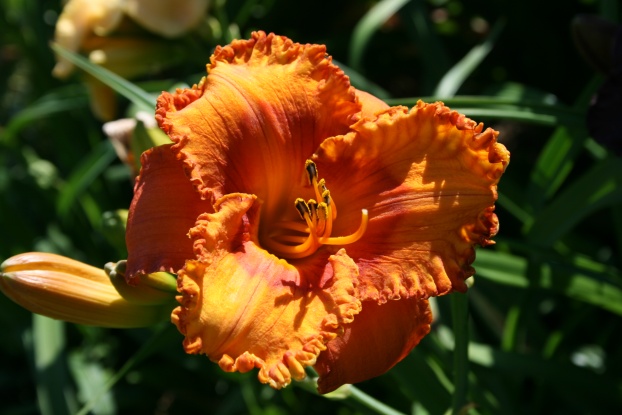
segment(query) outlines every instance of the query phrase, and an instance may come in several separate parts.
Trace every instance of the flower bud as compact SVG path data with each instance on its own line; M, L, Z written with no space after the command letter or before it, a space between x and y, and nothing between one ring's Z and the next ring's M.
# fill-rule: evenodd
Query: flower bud
M174 294L142 283L137 286L129 286L125 282L113 281L104 270L55 254L33 252L22 254L9 258L0 265L0 290L13 301L32 312L73 323L118 328L125 328L149 326L169 319L171 311L174 307Z

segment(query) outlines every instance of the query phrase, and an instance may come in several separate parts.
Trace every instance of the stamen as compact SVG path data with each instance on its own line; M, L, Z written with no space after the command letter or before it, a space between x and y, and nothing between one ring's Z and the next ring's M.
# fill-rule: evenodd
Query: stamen
M275 224L275 228L268 235L267 240L262 241L266 248L278 256L294 259L301 258L311 255L323 245L344 245L353 243L361 239L366 231L369 220L369 215L366 209L362 210L361 222L357 230L351 235L332 237L333 223L337 216L335 203L326 185L325 179L319 179L317 167L312 160L306 160L305 167L308 183L313 189L316 199L310 199L306 202L301 198L296 199L294 205L300 216L304 220L305 224L295 221L285 221Z
M310 230L309 232L313 237L315 234L315 225L313 220L311 216L309 207L303 199L299 198L295 202L296 209L297 209L301 217L301 218L305 220Z
M319 247L315 241L311 234L310 234L302 244L298 245L287 245L277 242L272 239L268 239L265 243L267 248L275 253L275 254L294 259L308 256L315 252Z
M275 224L275 229L279 230L284 229L288 230L297 231L305 234L310 232L310 228L305 224L301 223L297 221L282 221ZM270 234L272 236L273 234L280 233L280 231L275 231Z
M320 243L327 245L344 245L353 243L359 240L364 234L367 228L369 217L367 209L362 209L362 216L361 223L358 229L354 233L347 236L333 237L329 237L324 239L320 239Z
M318 221L317 225L316 232L318 236L324 236L326 230L326 226L328 219L328 209L327 204L323 202L318 205Z
M325 184L325 180L321 179L318 183L316 187L317 191L315 193L321 195L320 199L325 201L324 202L330 207L332 220L336 220L337 214L336 205L330 196L330 192L327 188Z
M310 199L307 203L310 213L311 218L313 223L317 226L318 219L317 212L318 208L318 204L314 199Z

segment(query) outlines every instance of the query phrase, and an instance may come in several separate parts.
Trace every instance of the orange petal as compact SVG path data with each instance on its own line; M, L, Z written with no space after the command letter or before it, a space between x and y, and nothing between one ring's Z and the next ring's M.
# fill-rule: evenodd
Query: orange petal
M192 243L187 234L199 214L213 211L211 204L200 199L199 195L193 188L183 171L181 163L176 160L168 144L147 151L141 156L142 169L136 183L134 197L130 207L126 235L126 241L128 249L127 276L132 277L137 274L144 274L160 271L177 272L184 264L186 259L194 257Z
M183 344L187 353L205 353L224 370L245 372L259 367L259 380L276 388L284 387L294 379L300 380L305 377L304 367L315 364L317 356L325 347L325 343L335 337L345 324L351 322L360 309L360 302L353 296L356 277L356 266L343 251L331 256L316 280L258 247L255 242L258 208L255 195L239 194L228 194L216 202L216 213L201 215L191 232L198 260L189 260L179 274L178 285L181 295L178 299L181 305L174 310L172 320L186 337Z
M329 342L326 350L321 353L314 367L320 375L318 382L318 392L323 393L331 392L343 384L360 382L383 374L404 358L430 330L432 316L427 300L412 298L398 301L390 301L382 305L372 302L363 302L363 308L351 324L347 325L344 334Z
M416 297L422 299L456 290L466 291L465 279L473 274L474 244L487 245L498 230L498 221L493 211L497 184L509 161L509 154L503 145L496 143L497 132L479 125L439 103L427 104L420 102L409 112L405 107L394 107L381 114L373 121L363 119L352 127L354 131L346 135L328 139L322 144L315 157L318 169L331 187L331 193L339 209L339 217L334 226L334 235L351 233L359 225L361 208L368 208L370 220L365 234L361 240L346 247L348 254L358 264L360 273L359 299L383 302L389 299Z
M388 104L376 97L364 91L359 90L355 90L357 98L362 105L361 112L361 117L366 118L374 118L376 114L389 108Z
M176 94L163 93L158 102L156 119L176 144L174 148L189 170L192 181L205 198L215 200L228 193L239 192L254 194L262 201L262 213L275 212L284 207L291 209L292 200L287 199L293 187L299 186L305 161L326 137L345 133L361 108L349 80L327 55L324 45L300 45L286 38L256 31L250 40L238 40L227 46L217 48L208 67L208 76L191 89L178 90Z

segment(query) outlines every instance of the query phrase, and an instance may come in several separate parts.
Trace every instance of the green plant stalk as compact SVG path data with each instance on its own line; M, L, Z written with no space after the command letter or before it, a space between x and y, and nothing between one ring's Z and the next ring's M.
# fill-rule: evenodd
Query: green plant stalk
M461 413L467 402L468 377L469 371L468 365L469 361L468 354L469 339L468 322L468 297L457 293L451 296L451 303L454 338L455 343L453 359L454 367L454 391L452 399L452 413L456 415Z
M406 415L379 401L361 390L350 384L343 385L334 391L324 395L319 395L317 391L317 374L313 368L307 367L308 376L303 380L298 382L294 382L293 385L297 386L309 392L323 397L330 400L341 401L347 401L356 402L374 412L383 415Z
M379 414L386 415L402 415L404 414L396 410L381 402L357 388L351 385L350 394L350 399L359 403L373 410Z

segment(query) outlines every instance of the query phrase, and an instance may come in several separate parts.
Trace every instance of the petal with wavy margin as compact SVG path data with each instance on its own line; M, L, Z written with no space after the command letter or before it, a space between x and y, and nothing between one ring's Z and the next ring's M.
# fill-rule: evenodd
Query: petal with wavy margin
M213 212L212 204L202 200L185 175L181 164L171 152L171 145L164 145L147 150L141 157L142 169L135 185L134 196L130 207L126 235L126 242L128 249L127 275L130 283L136 274L144 274L159 271L177 272L184 264L187 259L194 257L192 240L187 235L200 213Z
M205 198L213 201L228 193L241 192L257 195L262 202L262 213L276 218L285 208L290 209L293 201L288 199L293 187L299 186L305 161L326 137L345 133L358 116L361 107L346 75L327 57L325 45L302 45L280 36L256 31L250 40L238 40L225 47L217 47L208 66L208 75L191 89L178 90L176 94L163 93L158 101L156 117L161 127L177 145L173 149L183 161L193 183Z
M259 367L259 380L278 389L289 384L292 378L299 380L305 377L304 367L315 364L317 356L325 347L360 310L361 304L353 295L357 273L355 264L341 251L330 257L323 272L330 275L322 287L302 275L297 268L259 248L254 242L259 206L254 195L228 194L216 202L216 213L201 215L191 233L198 259L187 262L178 279L180 306L173 311L172 320L186 337L183 344L187 353L205 353L224 370L245 372Z
M334 390L343 384L360 382L383 374L404 358L420 341L423 337L429 333L432 316L427 300L420 300L416 298L398 300L379 305L372 301L363 303L363 309L351 324L347 325L344 334L329 342L326 350L321 353L314 367L320 375L318 382L318 391L323 394Z
M335 234L349 234L359 225L361 208L369 209L370 220L364 238L346 247L348 254L358 264L360 273L359 296L361 300L375 300L381 303L391 299L416 297L422 299L456 290L466 291L464 280L473 274L474 245L488 245L498 229L498 221L494 211L497 184L509 161L509 154L503 145L496 142L497 132L450 110L441 103L427 104L420 102L410 111L403 107L394 107L382 113L374 120L363 119L353 126L350 134L326 139L314 157L319 170L326 179L339 210L339 217L333 228Z

